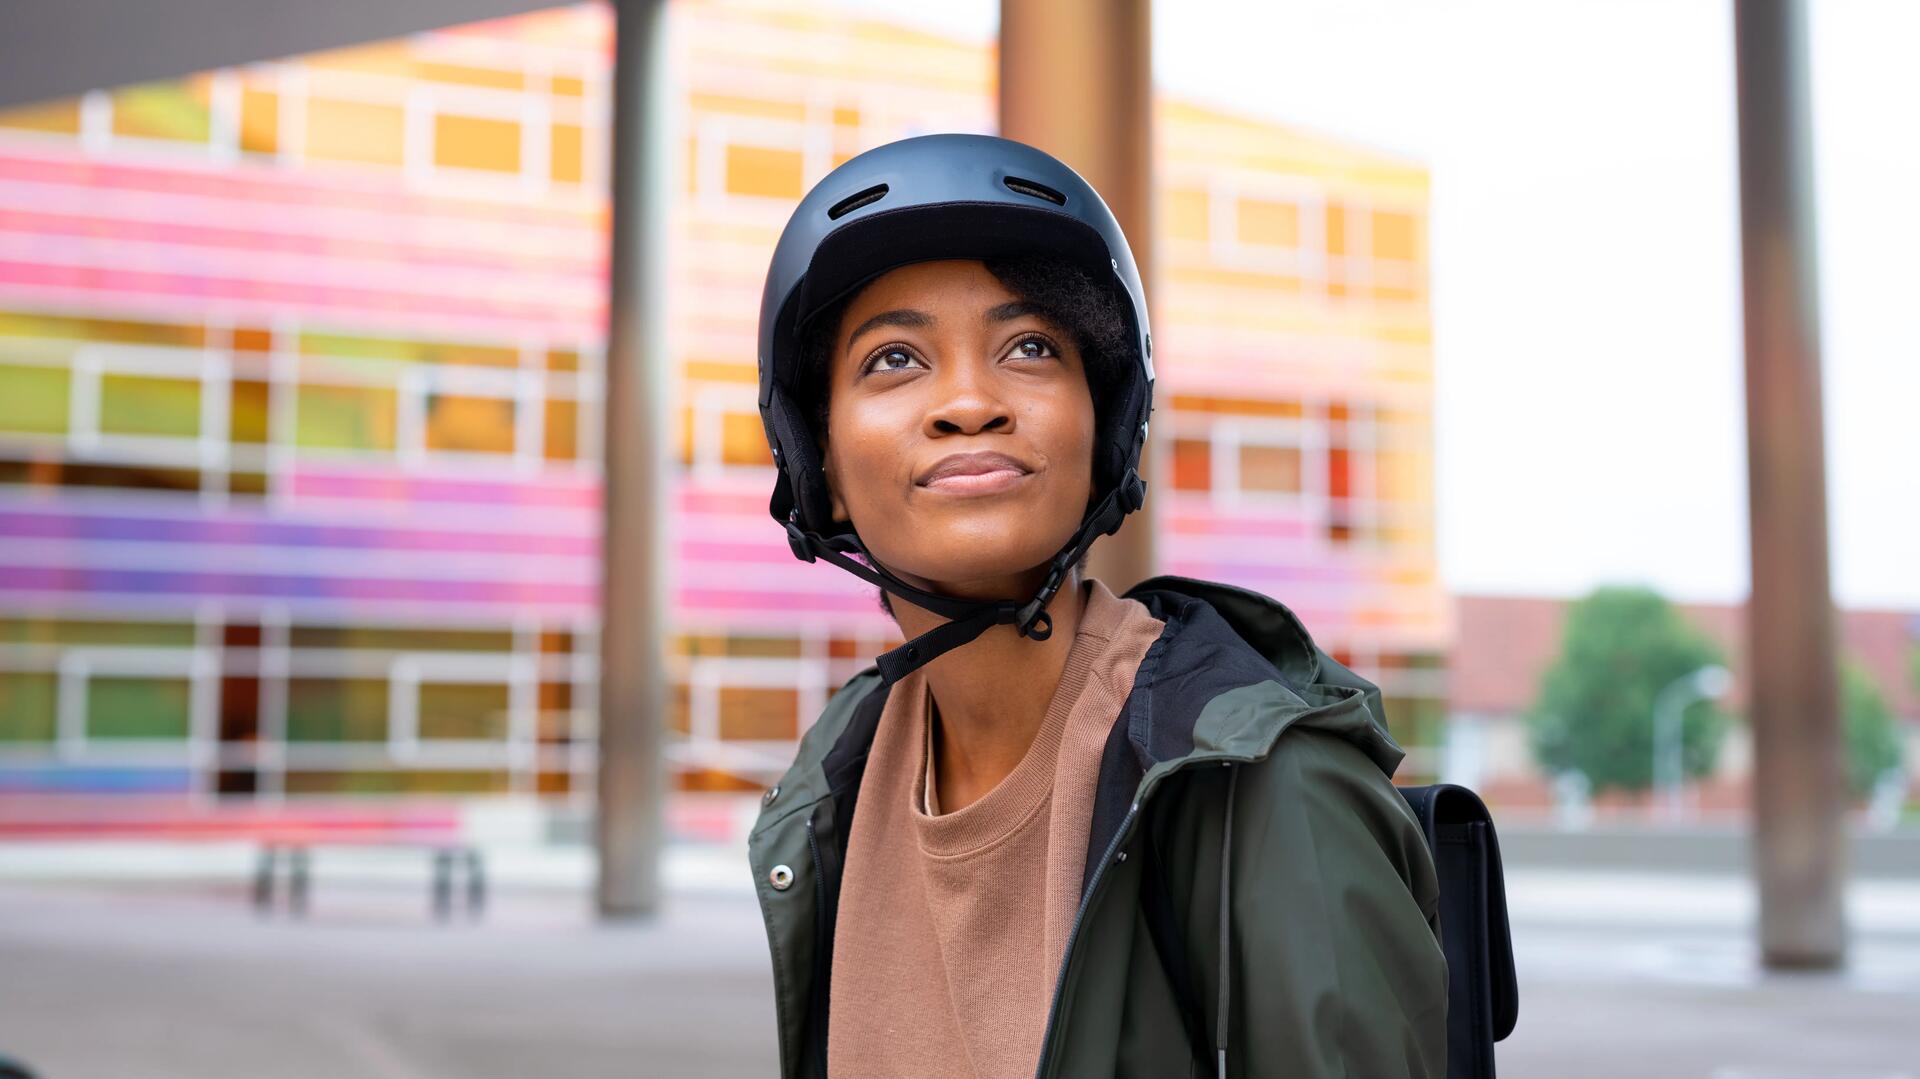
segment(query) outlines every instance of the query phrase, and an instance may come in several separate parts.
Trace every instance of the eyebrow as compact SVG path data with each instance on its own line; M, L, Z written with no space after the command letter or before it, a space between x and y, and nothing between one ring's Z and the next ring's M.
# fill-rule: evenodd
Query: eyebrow
M889 326L908 328L923 328L932 324L934 319L924 312L911 309L896 309L877 314L860 324L847 338L846 347L851 347L852 343L871 330L882 327Z
M847 338L846 347L850 348L860 337L872 330L883 327L924 328L933 324L935 319L925 312L913 309L894 309L877 314L860 324ZM983 322L990 324L1001 323L1032 315L1048 317L1047 309L1042 305L1027 300L1015 300L995 306L984 313Z
M1024 300L1017 300L999 305L986 312L984 321L988 323L997 323L1009 321L1029 315L1036 315L1044 318L1049 317L1047 309L1040 304Z

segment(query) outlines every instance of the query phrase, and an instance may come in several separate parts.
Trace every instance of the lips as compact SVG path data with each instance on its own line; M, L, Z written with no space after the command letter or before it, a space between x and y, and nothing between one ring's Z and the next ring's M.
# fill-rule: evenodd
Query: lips
M976 452L950 455L938 461L915 480L917 485L930 490L959 494L981 494L994 493L1010 488L1025 478L1032 470L1020 461L1004 454L992 452Z

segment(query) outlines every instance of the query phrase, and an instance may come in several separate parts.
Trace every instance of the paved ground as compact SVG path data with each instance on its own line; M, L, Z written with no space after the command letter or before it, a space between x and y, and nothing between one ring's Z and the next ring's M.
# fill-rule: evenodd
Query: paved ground
M419 878L409 867L321 876L307 923L254 918L233 874L86 882L0 857L0 1048L36 1064L46 1079L369 1076L378 1079L549 1077L761 1077L774 1073L770 980L759 918L739 864L729 852L682 852L671 865L672 902L656 924L606 928L588 918L572 862L521 876L478 923L430 924ZM1920 1079L1920 882L1865 884L1852 897L1861 934L1847 975L1766 977L1753 970L1742 925L1752 914L1739 880L1529 871L1510 880L1523 983L1521 1028L1499 1051L1503 1077L1667 1076L1712 1079Z

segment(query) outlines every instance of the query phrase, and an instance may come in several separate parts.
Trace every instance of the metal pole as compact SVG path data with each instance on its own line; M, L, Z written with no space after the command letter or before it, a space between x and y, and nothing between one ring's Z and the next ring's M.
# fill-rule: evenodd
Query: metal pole
M665 126L667 0L616 0L617 34L613 84L612 209L608 344L604 390L603 580L599 680L599 741L596 820L598 910L603 918L645 917L657 909L660 898L659 862L666 781L662 750L666 703L662 511L667 495L664 449L666 377L664 260L671 145Z
M1755 861L1760 902L1760 947L1764 963L1776 968L1827 968L1843 964L1847 938L1842 895L1845 869L1844 778L1829 577L1806 10L1802 0L1739 0L1734 7L1745 322L1752 591L1747 613L1754 744Z
M1660 793L1668 820L1679 821L1684 815L1684 713L1693 703L1721 698L1731 686L1732 676L1724 666L1709 664L1673 680L1656 695L1653 710L1653 753L1649 803L1653 794Z
M1684 708L1696 697L1693 688L1694 673L1690 673L1671 683L1657 696L1654 708L1654 752L1651 790L1655 793L1669 822L1680 819L1680 793L1683 782L1683 771L1681 737Z
M1000 134L1053 153L1083 175L1110 205L1127 236L1142 277L1152 296L1152 89L1150 0L1002 0L1000 35ZM1115 534L1094 545L1089 560L1090 571L1118 592L1155 572L1155 511L1159 470L1154 441L1147 442L1141 470L1151 489L1146 505Z

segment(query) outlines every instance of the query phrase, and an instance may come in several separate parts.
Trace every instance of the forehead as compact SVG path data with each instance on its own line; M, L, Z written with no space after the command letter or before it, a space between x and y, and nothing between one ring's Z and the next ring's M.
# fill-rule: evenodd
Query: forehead
M938 260L911 264L888 271L867 284L847 304L840 321L842 334L878 312L898 309L917 310L938 318L944 313L964 313L969 310L982 311L1016 297L979 260Z

